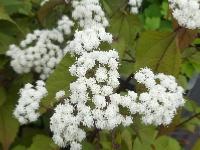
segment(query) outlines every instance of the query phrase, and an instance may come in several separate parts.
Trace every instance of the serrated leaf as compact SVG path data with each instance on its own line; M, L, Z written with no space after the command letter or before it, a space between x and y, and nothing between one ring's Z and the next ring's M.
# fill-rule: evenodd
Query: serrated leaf
M174 33L166 32L148 31L141 34L141 37L138 42L136 50L136 63L137 69L141 68L142 67L149 67L154 70L153 71L157 72L161 72L172 75L177 76L179 72L181 61L181 57L180 50L176 45L176 34Z
M43 112L47 111L46 110L46 108L50 108L54 105L55 101L55 96L58 91L62 90L66 91L66 94L68 94L69 90L69 86L72 81L73 81L74 77L72 77L69 71L69 67L73 64L74 60L70 55L66 55L56 68L54 71L50 76L46 82L46 85L48 93L47 97L46 97L42 100L41 105L45 107L41 107L40 111Z
M59 150L58 146L55 144L53 142L51 138L47 136L43 135L37 135L33 138L33 142L29 149L27 150L40 150L38 149L45 150Z

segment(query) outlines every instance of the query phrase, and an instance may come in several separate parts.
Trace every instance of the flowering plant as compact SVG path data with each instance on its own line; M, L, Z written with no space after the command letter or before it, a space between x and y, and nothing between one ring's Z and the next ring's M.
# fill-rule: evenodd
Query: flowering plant
M181 112L191 104L183 97L186 93L185 86L180 81L180 76L185 83L190 77L186 66L189 62L186 50L190 47L197 48L194 41L198 38L199 23L197 18L200 4L198 0L186 1L181 1L172 0L151 4L138 0L120 0L45 0L38 3L34 1L29 2L33 10L34 6L40 7L37 13L37 23L47 28L35 29L23 37L19 37L20 41L11 42L7 43L8 48L3 55L8 61L2 66L11 66L8 70L17 76L11 75L11 79L5 79L9 84L2 87L3 94L14 91L6 101L1 103L2 125L0 125L0 141L4 150L11 148L18 149L40 149L39 145L43 145L45 149L68 149L72 150L91 149L130 149L164 149L163 141L173 142L172 146L168 144L168 149L181 149L179 143L170 136L163 136L175 131L176 127L183 125ZM22 144L26 134L25 128L31 128L38 127L41 134L33 134L33 144ZM3 9L4 19L17 27L17 36L22 28L11 18L13 14L6 14ZM8 120L3 121L6 107L9 107ZM153 11L162 4L160 16ZM12 133L6 130L2 135L4 126L12 127ZM142 132L146 132L151 141L147 142ZM15 14L24 14L19 10ZM197 13L191 14L192 8ZM4 8L7 2L2 2ZM15 137L19 141L13 142ZM191 73L197 72L194 68ZM47 18L54 14L55 21L52 16ZM6 92L5 87L9 88Z

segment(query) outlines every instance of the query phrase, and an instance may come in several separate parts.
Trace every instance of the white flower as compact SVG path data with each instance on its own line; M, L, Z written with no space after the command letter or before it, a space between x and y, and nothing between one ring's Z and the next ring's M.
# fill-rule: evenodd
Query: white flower
M79 23L80 27L85 28L89 28L97 26L97 27L101 26L105 27L108 26L108 22L102 9L100 5L99 0L83 0L79 1L77 0L73 0L72 3L73 8L74 6L74 11L73 9L72 15L74 19L79 21Z
M102 108L106 106L106 100L105 96L99 95L95 95L94 94L93 101L97 108Z
M96 30L91 28L86 29L82 31L76 31L75 35L74 36L74 40L70 42L69 43L66 47L64 51L65 51L65 53L69 52L73 54L82 55L86 52L90 52L98 48L100 44L100 42L106 42L111 43L112 39L112 35L106 32L104 28L100 27L97 29ZM103 33L103 37L102 35ZM102 32L99 32L100 31Z
M131 7L131 13L136 14L137 14L139 9L141 6L143 0L129 0L129 4Z
M57 101L58 99L58 101L65 96L65 91L64 91L60 90L62 91L57 92L55 97Z
M13 114L18 120L21 124L27 124L27 123L36 121L40 115L38 111L39 107L39 102L40 104L41 99L47 95L47 91L45 87L45 83L42 81L38 81L37 80L35 88L34 86L30 84L26 84L20 91L20 97L17 104Z
M138 82L144 84L146 84L144 85L148 88L152 88L151 87L155 86L156 83L154 79L154 73L148 68L142 68L144 69L140 69L135 75L136 76L134 76L137 81Z
M81 150L82 149L82 145L76 142L71 142L70 146L70 150Z
M99 67L96 71L96 74L95 74L97 82L103 82L107 80L107 69L103 67Z
M199 21L200 15L200 1L198 0L169 0L169 3L170 7L172 10L173 17L178 21L179 25L180 25L187 28L192 29L200 28L200 19Z
M53 30L36 30L31 34L27 34L26 39L22 41L21 40L20 46L12 45L10 45L10 47L8 51L7 50L7 55L11 57L12 58L11 63L11 65L16 72L20 74L29 72L33 69L36 72L40 74L40 79L44 80L48 78L48 76L52 73L54 69L60 61L61 61L65 54L63 50L60 46L64 41L64 36L70 34L71 32L71 28L74 24L67 16L63 16L61 20L58 21L58 25L57 27L52 29ZM57 43L59 44L54 44Z
M163 124L165 125L170 123L176 112L176 109L185 103L182 96L183 89L176 84L175 79L171 76L167 76L163 74L159 74L155 75L149 68L144 68L140 70L135 74L135 78L140 84L144 84L147 88L146 92L138 94L133 91L128 91L128 94L123 96L115 92L119 84L118 78L120 77L118 70L119 62L119 57L117 51L113 50L103 51L99 48L102 42L112 43L112 35L106 32L105 28L108 24L107 20L98 0L73 0L72 3L74 9L72 15L75 20L78 20L78 23L82 30L76 32L73 40L68 43L64 50L65 53L70 53L74 56L76 56L76 62L69 68L70 74L78 79L70 84L70 90L69 99L65 100L64 104L60 104L55 108L55 112L51 118L50 128L53 133L53 141L61 147L66 147L69 143L71 146L71 150L80 150L81 148L80 142L86 137L86 132L81 128L85 127L111 130L120 125L127 126L133 123L133 115L137 113L140 114L144 123L158 125ZM133 7L140 6L142 1L130 1L130 3ZM120 107L127 108L128 111L126 115L120 113ZM161 81L157 84L157 80ZM60 97L60 93L56 95Z
M78 142L82 141L85 137L86 135L84 131L78 127L78 126L83 118L79 118L78 114L77 116L73 115L74 107L66 100L64 104L60 104L55 108L55 112L53 116L51 117L50 126L51 131L54 133L53 139L57 145L58 144L60 147L64 147L68 144L71 144L68 142L73 142L77 141Z
M139 101L137 105L139 105L138 113L142 115L142 121L146 124L147 124L162 125L160 124L166 125L170 124L173 118L176 113L176 111L179 107L184 105L183 93L183 89L179 86L177 84L174 77L162 74L162 73L154 75L150 69L146 68L142 69L135 74L135 79L140 83L144 84L147 88L147 92L141 93L139 96Z

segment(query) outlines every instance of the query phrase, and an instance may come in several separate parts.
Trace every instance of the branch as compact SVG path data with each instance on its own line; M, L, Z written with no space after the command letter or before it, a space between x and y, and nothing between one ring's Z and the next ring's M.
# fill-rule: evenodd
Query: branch
M115 142L115 135L116 137L115 133L115 129L113 129L111 133L112 137L112 149L114 150L118 150L120 147L120 145Z
M129 51L125 51L126 54L134 61L135 61L135 59L131 54Z
M184 121L177 125L176 124L176 128L183 126L185 124L195 118L199 116L200 116L200 113L197 113L195 114Z
M121 60L129 63L136 63L134 62L136 61L127 59L123 59Z

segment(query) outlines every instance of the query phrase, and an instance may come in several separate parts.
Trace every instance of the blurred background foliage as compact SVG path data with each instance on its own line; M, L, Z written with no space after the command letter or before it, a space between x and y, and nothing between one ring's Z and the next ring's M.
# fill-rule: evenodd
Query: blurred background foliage
M16 74L9 65L9 59L5 54L10 44L18 44L29 33L36 29L42 29L51 28L55 26L57 20L64 14L70 15L71 9L70 4L66 5L63 0L52 0L40 8L40 0L0 0L0 149L5 150L56 150L60 149L51 141L51 133L49 129L49 118L53 113L52 108L54 105L54 97L56 92L61 89L68 91L67 87L73 79L70 75L67 69L73 62L73 59L67 56L63 59L54 72L47 81L47 87L49 94L42 102L40 110L43 114L37 122L28 125L20 126L13 116L12 113L18 98L19 89L26 83L35 81L39 76L34 73L20 75ZM144 0L143 4L138 15L134 15L129 13L130 8L128 4L128 0L100 0L103 7L109 20L110 24L108 31L112 33L114 37L114 41L112 45L108 47L117 49L120 55L120 72L123 80L125 78L124 84L128 85L127 78L139 68L147 66L151 68L156 72L162 72L176 76L177 80L187 91L191 90L191 86L188 82L200 73L200 40L198 30L188 30L179 26L172 17L169 9L167 0ZM147 126L141 124L137 117L134 124L128 128L120 127L111 132L107 131L100 131L96 129L88 129L87 139L83 143L83 150L89 150L98 149L109 150L113 149L118 150L181 150L186 149L199 150L200 144L199 132L200 118L200 108L196 101L190 99L186 92L185 97L187 100L185 107L179 111L172 124L166 127L160 126L161 127ZM126 92L126 86L123 90Z

